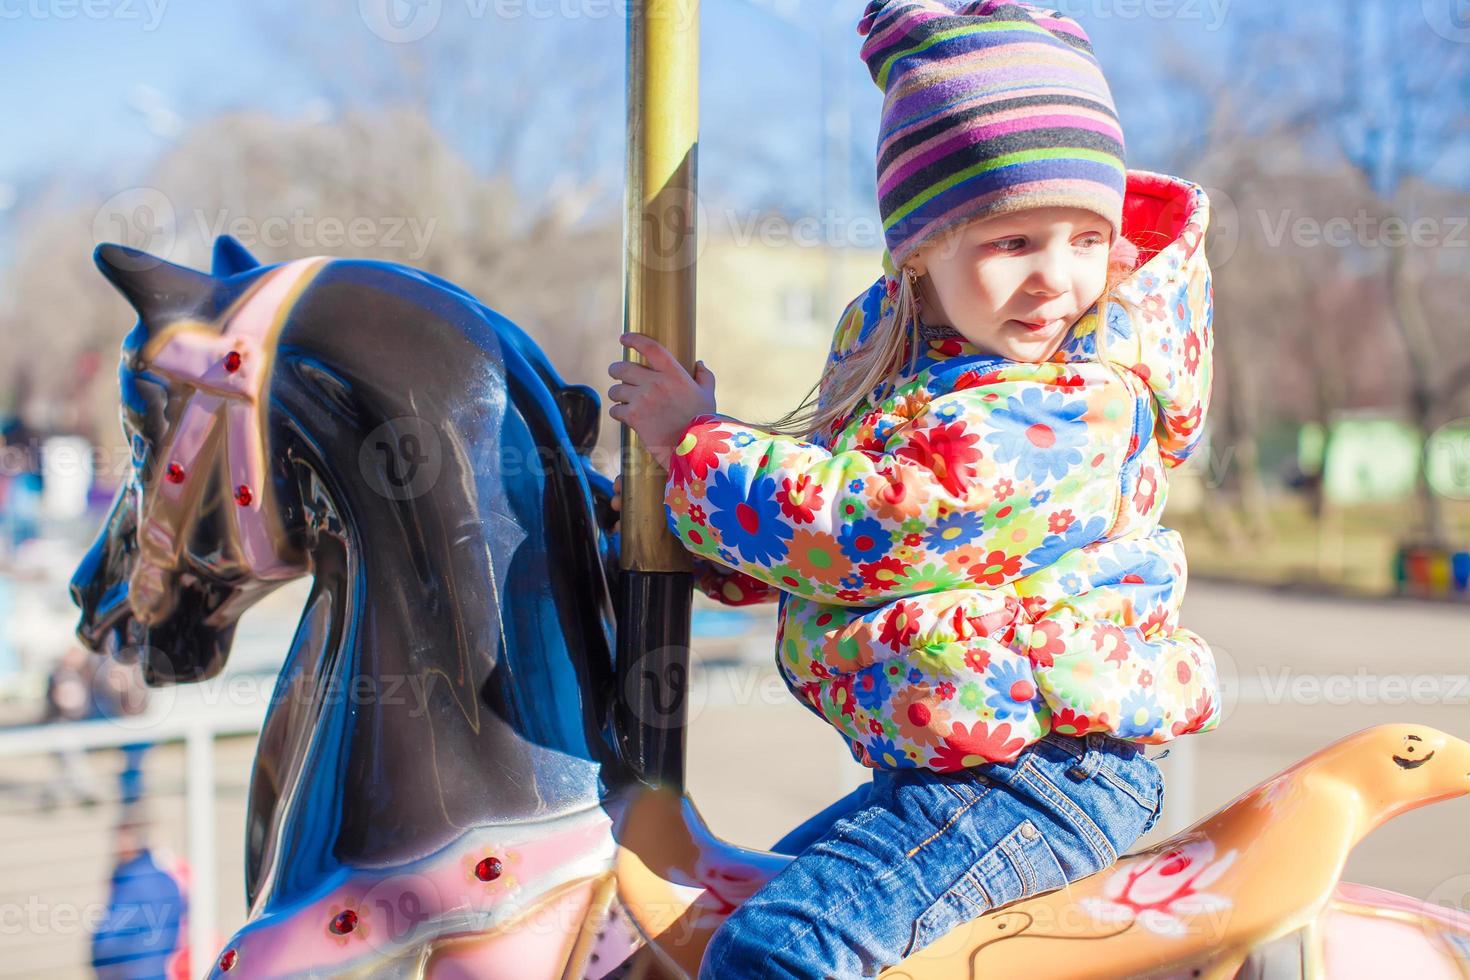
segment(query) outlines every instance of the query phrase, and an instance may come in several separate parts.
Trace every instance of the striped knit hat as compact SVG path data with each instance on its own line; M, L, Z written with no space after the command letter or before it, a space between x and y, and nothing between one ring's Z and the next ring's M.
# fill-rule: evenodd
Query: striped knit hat
M1082 27L1054 10L1009 0L870 0L857 29L865 40L860 52L884 98L877 152L878 199L887 247L882 262L890 278L930 238L974 219L1045 206L1074 206L1097 212L1112 224L1114 240L1120 237L1126 176L1123 136L1109 88Z

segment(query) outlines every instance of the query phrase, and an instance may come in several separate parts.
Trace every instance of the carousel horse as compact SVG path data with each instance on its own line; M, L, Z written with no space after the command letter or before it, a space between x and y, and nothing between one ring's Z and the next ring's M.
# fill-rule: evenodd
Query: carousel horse
M246 848L247 923L219 953L211 976L569 978L621 975L693 976L711 931L792 857L733 846L710 834L687 795L641 782L624 758L614 708L612 591L619 586L607 479L590 466L601 410L594 390L565 383L526 333L451 283L395 263L313 258L263 268L230 238L219 239L210 275L112 244L97 249L97 265L139 314L124 342L118 378L134 467L72 583L81 640L94 650L137 652L151 685L204 680L223 669L238 616L271 590L305 575L313 581L263 726L250 785ZM1470 917L1336 880L1348 849L1377 823L1409 807L1470 792L1470 745L1423 726L1380 726L1318 752L1166 842L1062 889L996 910L953 930L888 972L894 977L1044 975L1071 975L1243 977L1348 976L1388 957L1423 977L1464 976L1470 957Z
M610 558L597 509L610 497L610 482L589 466L601 408L593 389L563 383L537 346L517 327L454 286L409 268L379 262L309 259L262 268L232 239L220 239L209 275L118 246L100 246L95 261L139 315L121 350L122 423L132 447L133 470L71 586L82 613L78 636L92 648L136 651L151 685L207 679L224 666L237 617L276 586L308 574L313 582L264 721L249 791L245 861L249 922L220 953L216 973L249 976L599 976L627 957L637 937L616 919L610 807L633 779L614 742Z

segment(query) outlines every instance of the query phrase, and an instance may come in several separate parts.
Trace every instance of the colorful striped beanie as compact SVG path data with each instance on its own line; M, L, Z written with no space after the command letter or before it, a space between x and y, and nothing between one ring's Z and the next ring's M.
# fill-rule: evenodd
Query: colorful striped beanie
M878 202L887 247L882 262L890 278L928 239L971 220L1042 206L1074 206L1097 212L1111 223L1115 242L1120 237L1126 175L1124 139L1110 91L1083 27L1057 11L1009 0L870 0L857 29L865 40L860 53L884 96L877 150Z

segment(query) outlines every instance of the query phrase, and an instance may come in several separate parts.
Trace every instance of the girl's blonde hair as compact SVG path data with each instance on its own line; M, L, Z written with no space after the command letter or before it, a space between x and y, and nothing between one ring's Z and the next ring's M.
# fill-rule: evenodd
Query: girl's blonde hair
M910 266L902 267L891 309L860 344L839 362L830 357L823 373L797 407L772 422L757 424L768 432L809 440L852 412L878 385L894 383L902 368L910 371L921 347L916 294L917 276ZM1103 361L1110 302L1133 306L1116 294L1117 288L1137 268L1140 249L1135 242L1119 237L1110 248L1107 278L1099 300L1095 334L1096 359ZM906 340L911 354L906 366L901 363Z

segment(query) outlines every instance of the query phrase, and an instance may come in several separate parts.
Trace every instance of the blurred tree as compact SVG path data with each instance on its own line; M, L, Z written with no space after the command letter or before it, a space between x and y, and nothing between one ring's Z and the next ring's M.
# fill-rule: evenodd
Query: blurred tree
M207 267L210 241L219 233L233 232L266 263L315 254L384 259L424 268L462 286L528 330L550 352L567 379L600 386L603 366L618 355L621 231L619 211L584 221L591 191L568 184L543 200L527 199L504 174L480 175L459 156L420 112L402 108L348 113L336 121L290 120L256 112L232 113L195 124L119 204L126 212L120 225L93 203L64 199L38 203L22 216L15 259L8 271L11 300L4 314L7 335L36 338L33 345L7 345L0 353L0 377L15 379L23 366L36 383L26 412L41 428L79 431L107 449L103 479L111 482L125 474L127 457L117 424L117 391L110 372L98 372L103 383L88 383L89 364L112 362L133 314L90 264L95 231L185 264Z
M1442 247L1453 232L1454 214L1423 211L1425 178L1448 153L1470 147L1470 118L1465 97L1470 88L1470 52L1465 44L1436 32L1430 16L1433 3L1408 5L1394 0L1360 0L1344 7L1332 45L1335 56L1325 64L1346 96L1345 106L1320 120L1322 128L1333 137L1340 152L1378 199L1375 247L1387 252L1382 264L1393 322L1401 334L1411 373L1407 402L1414 422L1426 439L1470 380L1470 361L1464 345L1465 307L1436 322L1426 314L1423 254L1427 249ZM1421 469L1418 485L1425 536L1435 544L1446 544L1447 531L1440 499L1432 492ZM1428 228L1425 239L1411 229Z
M1455 251L1455 218L1467 214L1466 193L1433 183L1449 176L1443 161L1470 147L1465 94L1470 88L1468 46L1434 32L1427 5L1377 1L1336 0L1310 5L1234 5L1224 23L1227 34L1218 59L1200 58L1199 45L1161 30L1154 48L1170 81L1156 108L1178 119L1171 168L1215 190L1216 216L1211 255L1216 269L1220 411L1215 422L1225 447L1218 478L1224 501L1237 503L1257 532L1264 526L1264 499L1253 446L1262 421L1283 412L1325 424L1346 407L1406 407L1425 434L1470 398L1470 351L1450 338L1461 337L1469 292L1462 247ZM1421 508L1429 535L1444 536L1440 503L1420 481ZM1407 229L1428 217L1435 244L1394 243L1392 229ZM1331 225L1352 227L1345 237L1327 234ZM1394 355L1395 337L1408 360ZM1424 257L1437 261L1421 273ZM1213 260L1223 243L1225 261Z
M1297 276L1250 216L1270 214L1286 202L1274 193L1287 160L1299 157L1298 148L1320 104L1314 100L1296 104L1281 75L1282 65L1265 10L1234 6L1220 26L1225 33L1217 60L1200 57L1200 38L1187 35L1179 22L1161 20L1151 49L1166 84L1147 106L1163 122L1154 130L1171 134L1160 167L1203 184L1212 200L1212 220L1206 248L1217 298L1215 343L1217 378L1213 398L1207 484L1213 498L1203 515L1216 534L1238 548L1269 533L1268 499L1258 446L1263 424L1283 406L1272 404L1278 392L1305 390L1318 376L1334 389L1333 365L1283 357L1304 317ZM1265 100L1257 95L1272 89L1281 96Z

